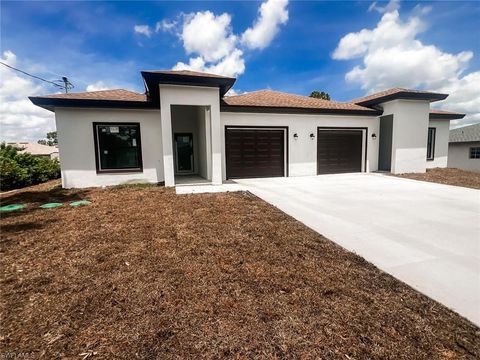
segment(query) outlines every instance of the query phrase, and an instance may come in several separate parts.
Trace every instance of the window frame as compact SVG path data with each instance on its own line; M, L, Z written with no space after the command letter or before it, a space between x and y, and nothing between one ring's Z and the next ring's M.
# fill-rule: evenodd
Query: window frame
M433 161L435 158L435 146L436 132L436 128L434 127L428 127L427 138L427 149L426 160L429 161ZM433 132L431 144L432 149L431 150L431 157L428 157L429 148L428 147L428 140L429 134L432 129L433 131Z
M480 146L471 146L473 147L469 147L469 159L473 160L478 159L480 159ZM478 155L478 157L472 157L472 155L474 148L475 150L475 151Z
M141 127L139 122L93 122L94 143L95 151L95 158L96 170L97 174L122 173L143 173L143 159L142 152L141 131ZM100 148L98 132L98 126L138 126L138 137L137 142L139 167L133 168L104 169L101 168L100 152Z

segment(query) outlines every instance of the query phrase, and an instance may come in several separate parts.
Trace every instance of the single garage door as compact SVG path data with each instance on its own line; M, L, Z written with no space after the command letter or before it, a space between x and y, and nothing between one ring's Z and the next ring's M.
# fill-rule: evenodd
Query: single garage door
M361 172L362 168L362 146L363 130L342 130L318 129L317 144L317 174L329 174L340 173Z
M276 177L285 176L285 128L226 128L226 174L227 178L270 177Z

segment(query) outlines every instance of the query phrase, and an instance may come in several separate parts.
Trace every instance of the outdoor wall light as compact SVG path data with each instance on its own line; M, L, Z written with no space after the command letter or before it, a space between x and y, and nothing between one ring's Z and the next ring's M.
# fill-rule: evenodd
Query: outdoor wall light
M315 134L313 133L312 133L309 135L311 140L313 140L315 138Z
M293 135L294 140L297 140L298 139L298 135L299 134L295 133Z
M371 136L373 140L374 138L374 141L377 137L377 136L374 132Z

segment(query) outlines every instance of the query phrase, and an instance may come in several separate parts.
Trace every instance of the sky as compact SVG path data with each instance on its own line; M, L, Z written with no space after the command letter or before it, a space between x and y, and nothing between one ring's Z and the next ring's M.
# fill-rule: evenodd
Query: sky
M262 1L242 1L100 2L60 1L0 2L1 45L0 52L2 62L49 80L56 80L65 75L76 87L71 91L91 91L118 88L144 92L140 71L159 69L190 69L237 77L237 81L230 95L262 89L270 89L304 95L314 90L329 92L333 101L345 101L377 91L393 87L417 88L449 93L447 100L432 106L468 114L464 120L452 121L452 127L480 122L480 1L307 1L266 0ZM45 137L46 132L55 130L54 114L31 104L27 96L56 93L59 89L0 65L0 140L37 140Z

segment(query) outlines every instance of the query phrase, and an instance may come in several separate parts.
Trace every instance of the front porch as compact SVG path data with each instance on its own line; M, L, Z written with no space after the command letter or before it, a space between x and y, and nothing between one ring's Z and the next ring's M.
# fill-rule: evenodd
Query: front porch
M182 87L163 85L160 90L163 160L165 186L208 184L222 184L221 147L220 115L218 100L218 89L194 87Z

